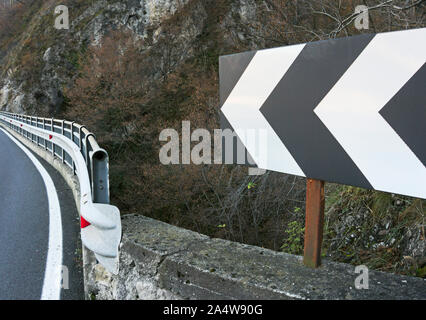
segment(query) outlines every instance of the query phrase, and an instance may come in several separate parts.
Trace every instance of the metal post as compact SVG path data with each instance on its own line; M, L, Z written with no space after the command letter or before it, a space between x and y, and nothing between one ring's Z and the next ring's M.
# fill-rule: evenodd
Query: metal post
M79 129L79 144L80 150L83 154L83 146L82 141L83 143L83 136L82 138L83 132L84 131L82 131L84 127L85 126L80 126Z
M40 118L36 117L36 127L38 128L39 119ZM39 146L39 137L37 134L36 139L37 146Z
M44 149L47 150L47 143L46 139L42 139L44 140ZM45 124L45 118L43 118L43 123L42 123L44 131L46 129Z
M91 136L95 138L94 134L93 133L90 133L86 134L84 139L85 143L85 156L87 167L89 173L89 177L91 184L93 184L92 173L92 169L91 171L92 165L92 164L89 152L90 152L89 147L89 137L91 137Z
M51 118L51 128L52 130L50 131L54 132L54 120L55 119ZM54 158L55 156L55 149L53 141L51 142L52 144L52 154Z
M74 125L75 121L72 121L70 126L71 132L71 139L74 144ZM72 166L73 174L76 175L76 168L73 157L72 160Z
M34 117L30 116L30 126L34 125L33 124L33 118ZM30 139L32 143L33 141L33 135L34 134L30 133Z
M65 161L65 151L62 147L62 162L64 165ZM65 128L64 130L64 120L62 120L62 129L61 127L62 131L61 133L64 137Z
M306 204L305 236L304 245L304 257L303 261L306 266L316 268L320 266L321 262L321 251L323 236L324 214L324 206L325 202L324 189L324 181L312 179L307 179Z
M27 117L29 116L24 116L24 121L27 125L28 123L28 118ZM25 131L25 136L28 140L29 139L28 132L29 131Z

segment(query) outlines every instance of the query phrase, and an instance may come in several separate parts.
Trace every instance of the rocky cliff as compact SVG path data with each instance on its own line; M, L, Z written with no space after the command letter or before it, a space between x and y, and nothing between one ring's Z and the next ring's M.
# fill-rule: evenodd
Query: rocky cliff
M133 31L134 38L143 40L141 51L154 49L161 39L167 37L163 26L165 22L179 13L179 34L171 40L174 50L171 64L176 67L179 63L191 57L197 39L206 29L209 11L216 5L213 1L171 0L137 0L119 1L109 0L87 1L24 1L24 5L20 5L22 21L17 22L20 28L13 34L12 46L1 46L2 65L1 70L0 108L16 112L27 112L31 114L59 114L64 102L64 89L72 84L74 79L78 74L78 60L89 46L100 45L105 34L118 29L127 29ZM255 5L252 0L242 1L221 1L217 3L224 6L221 27L228 31L228 37L235 33L229 28L236 16L243 20L253 18ZM69 6L70 26L69 30L57 30L54 26L55 15L54 10L58 4ZM152 62L161 64L160 59ZM154 79L159 74L153 74ZM244 37L240 32L239 37Z

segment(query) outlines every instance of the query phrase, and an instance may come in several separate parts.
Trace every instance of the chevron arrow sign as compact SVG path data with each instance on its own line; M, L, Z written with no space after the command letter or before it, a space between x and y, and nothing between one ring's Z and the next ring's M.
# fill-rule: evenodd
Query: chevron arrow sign
M322 180L422 198L426 198L426 28L371 35L363 35L224 56L220 57L220 82L222 129L229 128L234 131L255 163L260 168ZM245 132L263 132L263 138L249 142Z

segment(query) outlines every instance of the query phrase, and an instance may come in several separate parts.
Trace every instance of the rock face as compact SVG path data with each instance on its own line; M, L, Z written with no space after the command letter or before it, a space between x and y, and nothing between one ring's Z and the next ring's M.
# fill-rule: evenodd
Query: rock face
M54 9L61 1L53 1L43 4L37 12L31 13L32 20L16 38L20 40L13 49L5 49L6 53L2 53L2 65L8 68L3 70L0 82L0 109L15 112L25 112L32 114L53 116L62 111L64 102L63 89L71 86L78 73L78 60L89 45L101 45L101 40L108 32L121 28L132 30L136 39L143 40L143 51L157 46L161 38L174 47L173 64L176 68L180 61L190 58L193 53L193 48L198 45L195 40L205 31L209 12L217 4L213 1L189 0L98 0L69 5L70 23L69 30L55 30L54 25ZM248 26L255 18L258 5L255 0L235 0L227 2L222 22L212 21L225 31L223 35L224 42L233 38L250 43L253 40L247 40L241 25ZM172 18L179 12L185 12L181 19L179 28L170 40L170 34L165 34L163 27L165 21ZM22 59L18 58L26 50L30 51L30 60L38 62L37 68L31 67L27 73L31 73L31 79L22 76ZM36 43L35 47L43 50L34 50L27 45L30 40ZM260 45L253 42L248 48L254 49ZM152 74L153 78L161 76L158 74ZM161 65L161 60L152 62ZM253 35L257 30L250 30Z
M43 6L39 13L42 17L51 15L50 24L43 24L42 20L33 22L42 34L50 40L42 44L48 43L49 47L39 54L35 52L33 58L41 61L40 72L31 81L23 80L14 73L3 69L3 78L0 84L0 109L15 112L26 112L32 114L45 114L54 115L61 111L64 102L63 88L71 85L78 72L77 64L80 53L89 45L100 45L104 35L110 31L120 28L126 28L132 30L136 38L143 39L145 49L155 46L162 32L162 22L171 17L180 9L184 8L190 0L138 0L117 1L99 0L99 1L80 4L83 8L69 7L70 17L70 30L56 30L53 23L54 9L59 3ZM186 15L184 32L179 34L179 39L175 45L181 49L180 56L185 59L191 55L190 45L202 31L207 14L201 1L191 1L197 4L191 6L191 14ZM20 67L20 61L13 58L26 48L24 43L20 48L19 44L15 49L15 53L4 58L4 65L15 64L18 72ZM22 37L34 37L34 28L28 29Z

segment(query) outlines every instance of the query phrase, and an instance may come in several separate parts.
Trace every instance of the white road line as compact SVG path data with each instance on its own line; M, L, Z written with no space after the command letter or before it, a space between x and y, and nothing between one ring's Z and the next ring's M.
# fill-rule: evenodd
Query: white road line
M62 232L61 211L56 189L50 176L46 170L31 152L26 149L23 145L6 131L4 129L0 128L29 158L33 163L39 172L44 182L48 198L49 208L49 231L48 250L45 273L42 292L41 296L41 300L59 300L61 291L62 269L62 256L63 252L62 245L63 241Z

